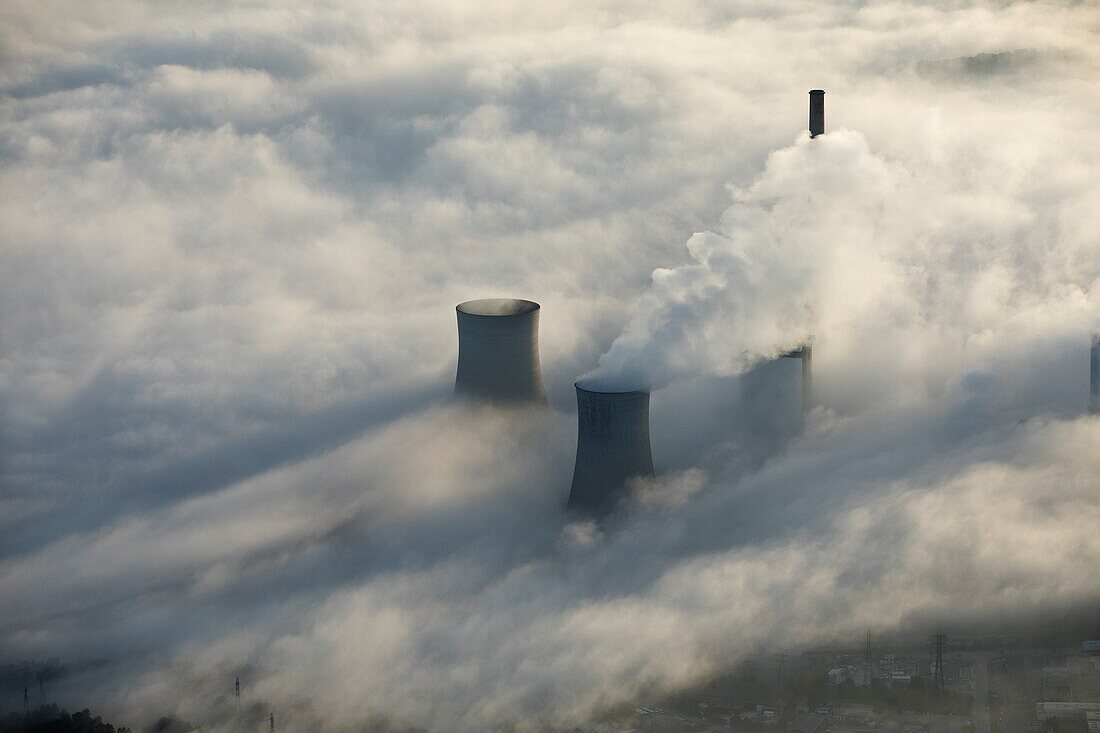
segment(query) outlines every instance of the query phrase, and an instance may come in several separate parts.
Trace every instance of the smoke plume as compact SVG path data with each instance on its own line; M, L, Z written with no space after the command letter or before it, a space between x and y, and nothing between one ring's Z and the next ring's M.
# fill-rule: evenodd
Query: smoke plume
M654 390L702 374L734 375L818 339L822 352L859 349L892 372L913 391L915 378L931 379L1001 358L1018 343L1044 338L1052 326L1064 334L1086 334L1096 323L1096 286L1100 265L1093 241L1058 226L1082 205L1075 196L1054 198L1034 191L1034 180L1045 175L1037 161L1019 173L1019 181L997 181L996 151L980 165L958 172L956 158L910 159L921 150L903 150L892 159L874 152L863 135L842 128L812 140L806 132L792 145L769 154L764 172L748 188L732 190L735 203L722 214L719 231L696 233L686 243L692 264L653 271L651 287L640 299L632 319L585 380L594 384L646 386ZM982 191L988 207L974 207L974 191Z

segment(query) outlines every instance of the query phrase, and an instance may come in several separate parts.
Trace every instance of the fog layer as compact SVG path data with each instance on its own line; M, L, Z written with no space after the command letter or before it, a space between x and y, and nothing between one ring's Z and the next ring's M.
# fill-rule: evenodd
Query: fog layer
M1087 414L1089 333L1100 329L1100 187L1098 10L1074 3L798 3L558 4L540 10L506 3L151 4L6 2L0 17L0 663L58 658L67 665L43 694L139 729L170 713L215 731L240 729L231 689L240 676L246 715L275 711L281 730L345 730L375 722L453 732L576 726L607 708L696 683L747 656L926 621L989 623L1099 606L1100 420ZM573 383L579 377L652 389L654 479L638 483L618 515L601 527L564 512L576 440ZM540 303L542 363L551 410L503 411L451 404L456 304L477 298L524 298ZM777 392L774 415L759 389L771 359L814 339L814 405L800 433L772 423L797 381ZM826 88L826 136L805 134L807 89Z

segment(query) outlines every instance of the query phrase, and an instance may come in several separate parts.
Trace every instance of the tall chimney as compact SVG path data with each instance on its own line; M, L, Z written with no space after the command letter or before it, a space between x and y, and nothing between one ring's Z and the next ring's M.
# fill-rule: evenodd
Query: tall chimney
M1091 358L1090 371L1090 411L1094 413L1100 413L1100 334L1093 334L1090 354Z
M547 405L540 367L538 341L539 304L528 300L510 299L481 299L461 303L456 307L459 339L459 354L455 385L455 395L477 401L517 404Z
M649 429L649 393L645 391L597 391L584 388L578 383L576 387L578 406L578 434L575 466L568 507L600 517L612 511L623 497L626 484L634 476L653 476Z
M812 138L825 133L825 115L824 98L825 94L824 90L816 89L809 92L810 97L809 116L809 130Z

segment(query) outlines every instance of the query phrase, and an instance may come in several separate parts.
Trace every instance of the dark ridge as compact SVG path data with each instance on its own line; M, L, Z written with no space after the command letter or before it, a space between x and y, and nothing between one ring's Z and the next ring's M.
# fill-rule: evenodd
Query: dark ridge
M971 56L922 61L916 64L916 72L924 76L945 78L949 77L979 79L985 77L1012 75L1049 62L1067 62L1075 60L1075 56L1070 52L1058 50L1044 51L1037 49L1017 49L1008 51L989 53L982 53Z

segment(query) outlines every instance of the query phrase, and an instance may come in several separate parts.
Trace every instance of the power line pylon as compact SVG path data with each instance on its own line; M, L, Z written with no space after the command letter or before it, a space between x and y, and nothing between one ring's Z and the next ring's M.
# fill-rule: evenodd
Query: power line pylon
M946 635L940 634L934 635L935 654L935 658L933 680L933 685L936 690L942 694L945 687L943 657L943 646Z

